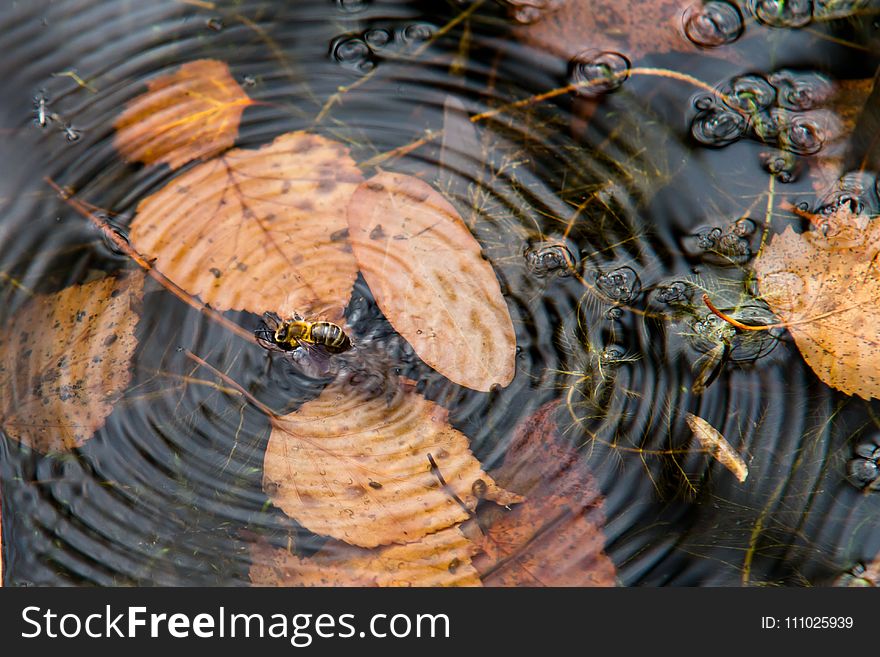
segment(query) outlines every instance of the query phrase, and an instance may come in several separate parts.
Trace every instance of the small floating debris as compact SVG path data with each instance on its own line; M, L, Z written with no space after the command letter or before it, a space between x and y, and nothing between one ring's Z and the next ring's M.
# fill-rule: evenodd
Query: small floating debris
M744 482L748 475L748 468L741 456L737 453L723 436L705 420L688 412L685 417L687 423L705 451L727 468L740 482Z

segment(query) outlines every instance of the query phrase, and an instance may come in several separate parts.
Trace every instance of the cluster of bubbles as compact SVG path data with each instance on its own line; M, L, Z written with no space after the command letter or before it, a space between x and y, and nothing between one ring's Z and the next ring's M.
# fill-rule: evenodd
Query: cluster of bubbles
M740 37L744 30L743 16L737 7L731 3L712 0L708 2L696 4L686 9L683 15L683 25L684 33L690 41L699 46L707 48L712 48L731 43Z
M798 28L806 26L813 20L826 20L848 16L860 9L867 7L871 0L749 0L747 8L757 21L772 27Z
M544 240L529 241L523 253L526 267L531 274L538 278L545 278L550 276L567 277L578 271L579 267L578 249L567 240L548 239Z
M364 74L373 70L383 57L391 53L399 53L411 44L425 41L431 38L435 31L435 26L425 23L411 23L397 28L372 28L359 34L338 36L331 44L330 53L334 61L354 72Z
M694 103L698 111L691 124L691 134L699 143L714 147L722 147L748 136L792 154L803 156L817 154L834 129L833 114L819 108L830 99L835 87L827 77L817 73L781 70L767 76L752 74L738 76L720 88L717 96L700 96ZM793 166L783 158L767 157L766 162L774 173L790 172Z
M847 462L847 474L849 481L859 489L867 489L873 491L880 490L880 434L875 434L870 440L859 444L854 447L852 458Z
M685 241L685 250L694 255L700 255L705 262L718 265L743 264L753 256L752 239L757 231L757 224L750 218L740 218L726 226L709 226L698 228L694 234Z
M341 11L348 13L357 13L366 9L370 4L370 0L336 0L336 4Z
M597 291L607 299L617 304L626 305L632 303L641 293L641 282L636 272L628 266L623 266L608 272L596 274L595 286Z
M577 93L588 96L597 96L612 92L620 88L629 76L631 65L630 61L622 54L611 51L586 50L575 56L569 63L569 82L576 87Z

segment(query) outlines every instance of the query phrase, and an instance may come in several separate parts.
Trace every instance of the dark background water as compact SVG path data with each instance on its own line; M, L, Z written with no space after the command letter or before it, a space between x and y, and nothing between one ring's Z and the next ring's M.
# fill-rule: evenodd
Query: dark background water
M453 385L419 361L383 318L361 278L346 315L358 338L378 344L427 397L444 405L487 469L499 464L516 425L551 398L571 403L559 416L561 435L582 454L578 465L593 472L606 498L606 547L623 585L823 585L880 551L879 497L858 489L845 476L855 447L880 434L880 406L838 393L819 382L783 331L750 340L736 336L732 352L702 396L691 392L703 356L719 343L694 290L705 289L737 305L745 296L749 257L758 250L770 200L773 232L785 225L780 201L822 205L808 175L772 185L760 158L769 146L746 138L724 148L708 148L690 135L700 89L661 78L636 75L601 101L584 128L582 103L568 94L477 124L477 133L441 149L439 140L382 166L420 176L442 189L457 203L499 275L517 330L517 377L504 390L482 394ZM454 124L443 104L453 96L472 114L569 84L570 63L515 41L507 7L486 1L468 19L444 30L468 5L455 2L298 0L294 2L195 3L147 0L6 2L1 16L0 271L33 292L54 292L98 272L133 267L46 185L46 175L109 212L123 229L139 201L175 175L166 168L126 165L112 147L113 119L154 75L201 57L224 60L251 97L263 102L245 110L236 145L256 148L284 132L306 129L345 142L359 163ZM238 396L226 394L176 348L198 352L270 407L284 412L317 395L323 386L278 359L267 369L265 352L225 332L154 285L148 283L131 386L104 425L82 450L41 457L4 436L0 442L5 584L247 584L247 537L258 533L280 540L293 532L303 553L323 543L272 508L261 489L262 461L269 430L267 419ZM715 86L739 75L797 68L838 81L872 78L879 62L878 27L871 15L814 24L807 30L775 29L746 20L744 37L721 50L631 57L637 67L660 67L690 74ZM704 418L720 430L748 462L750 475L743 485L705 455L684 452L691 439L684 417L687 411ZM581 277L536 276L526 265L523 250L564 234L578 206L583 206L567 237L583 268ZM735 238L735 257L719 257L710 231L750 216L754 231ZM873 116L869 109L845 148L851 166L865 159ZM6 320L29 297L5 279L2 314ZM43 95L60 120L42 128L35 123L35 100ZM338 87L358 83L318 120ZM693 298L669 302L676 283ZM235 320L253 329L258 318L242 313ZM75 71L92 90L59 73ZM771 322L765 306L753 303L757 316Z

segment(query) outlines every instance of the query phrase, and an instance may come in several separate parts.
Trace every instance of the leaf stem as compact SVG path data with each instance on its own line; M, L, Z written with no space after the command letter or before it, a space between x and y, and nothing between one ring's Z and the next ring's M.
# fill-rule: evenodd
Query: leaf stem
M182 350L186 356L198 364L204 367L241 395L268 417L272 423L280 419L277 413L257 399L237 382L226 374L222 372L203 359L184 347Z
M757 326L744 324L726 314L715 306L710 299L708 294L702 294L702 300L712 313L738 329L752 331L762 331L777 328L786 328L787 324L779 324L759 325Z

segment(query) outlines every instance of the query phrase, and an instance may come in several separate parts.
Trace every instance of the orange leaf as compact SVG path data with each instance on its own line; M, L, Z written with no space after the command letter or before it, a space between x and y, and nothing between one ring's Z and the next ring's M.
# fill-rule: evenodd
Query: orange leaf
M499 482L525 495L527 501L509 511L494 507L482 509L479 523L486 528L481 553L474 558L474 563L486 586L615 586L615 566L604 552L605 537L602 532L605 519L602 510L603 500L590 474L586 472L574 453L556 444L556 426L554 415L559 403L554 401L545 405L518 428L502 467L493 474Z
M259 542L251 546L250 580L256 586L370 586L391 587L414 586L481 586L480 580L471 563L472 545L457 526L427 536L416 542L373 549L358 548L331 539L312 557L300 558L281 548L274 548L265 542Z
M265 455L263 487L275 505L311 531L363 547L412 542L467 519L478 500L472 489L478 479L485 483L487 499L510 505L521 498L497 487L470 451L467 438L447 423L447 410L409 390L401 390L390 400L383 396L373 396L347 385L333 384L295 412L275 420ZM448 486L443 486L431 468L430 453Z
M880 252L880 220L852 212L849 203L844 203L825 219L822 227L799 235L788 226L782 234L774 236L754 262L760 292L767 303L786 325L804 359L823 382L850 395L856 394L866 399L880 398L880 276L876 260Z
M211 161L195 166L140 203L129 237L138 251L155 258L155 267L191 294L219 310L275 311L287 318L298 312L305 315L323 311L331 322L340 319L357 275L357 264L344 237L346 229L345 205L362 177L344 145L303 131L284 134L259 150L234 149Z
M698 48L686 38L682 28L682 18L685 10L693 4L692 0L595 0L589 2L579 0L506 0L517 12L526 9L532 19L527 25L518 26L515 31L518 38L542 52L549 52L568 61L585 50L618 51L633 60L647 53L664 53L672 51L699 52ZM530 6L538 10L528 10Z
M253 103L230 74L228 66L223 62L205 59L186 63L173 73L158 77L149 83L147 92L131 101L113 125L117 131L113 142L119 151L128 161L140 161L146 164L167 163L173 170L195 159L207 159L232 147L244 109Z
M509 312L492 266L481 256L481 248L455 209L441 194L419 179L401 174L381 173L360 185L349 202L348 211L351 244L361 271L383 313L426 363L454 382L473 389L487 391L494 384L505 386L513 379L515 368L515 336Z
M144 276L140 271L121 278L108 277L30 300L0 333L0 424L9 436L41 452L69 449L83 445L103 423L130 380L130 360L137 344L135 329L138 318L136 309L141 302Z

